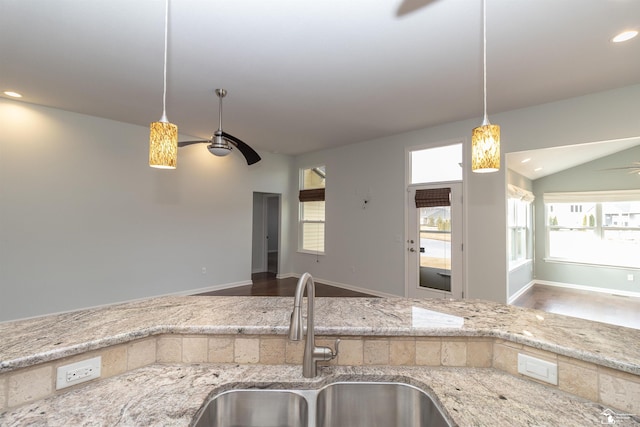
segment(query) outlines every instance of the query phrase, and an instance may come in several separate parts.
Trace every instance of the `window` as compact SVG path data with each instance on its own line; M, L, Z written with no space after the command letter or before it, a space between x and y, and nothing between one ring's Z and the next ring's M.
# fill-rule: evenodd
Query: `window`
M551 259L601 265L640 268L640 190L573 193L548 193L544 195L546 215L547 241L547 256Z
M410 156L411 184L435 182L456 181L462 180L462 143L425 149L414 150L410 151Z
M326 175L325 166L312 167L314 168L303 169L300 171L299 214L299 251L303 252L320 253L324 253L325 233L325 181Z
M509 261L512 264L519 263L531 258L532 224L532 202L535 198L531 192L509 184L508 189L508 227Z

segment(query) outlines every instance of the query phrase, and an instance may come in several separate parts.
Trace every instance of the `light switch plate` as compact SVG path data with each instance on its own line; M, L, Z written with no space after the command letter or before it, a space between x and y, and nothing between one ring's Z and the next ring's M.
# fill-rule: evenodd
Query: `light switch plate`
M558 383L557 364L519 353L518 356L518 372L524 375L552 384L557 385Z

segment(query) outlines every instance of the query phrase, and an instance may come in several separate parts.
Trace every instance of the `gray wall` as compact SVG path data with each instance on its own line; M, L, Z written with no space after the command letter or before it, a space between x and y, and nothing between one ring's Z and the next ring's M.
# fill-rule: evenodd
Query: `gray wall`
M403 295L405 275L405 148L462 138L466 140L465 157L469 153L468 135L482 121L480 117L291 158L262 152L263 161L249 168L237 153L225 158L212 157L201 145L181 149L176 171L157 170L147 167L148 129L0 98L0 320L17 318L172 293L250 282L251 264L252 192L282 193L281 275L309 271L321 278L389 294ZM489 116L492 122L502 125L502 153L589 142L640 136L640 84L578 98ZM488 175L465 173L465 283L467 296L505 302L507 298L506 213L506 176L504 161L500 172ZM297 253L297 169L310 164L327 164L327 254L319 257ZM371 195L367 209L361 209L363 195Z
M321 257L296 252L293 257L294 270L299 273L307 271L328 281L348 284L390 294L403 295L405 276L405 169L404 150L409 147L462 138L466 140L465 157L469 156L469 137L472 129L481 123L479 116L473 119L442 125L338 148L306 154L296 157L296 168L317 164L327 164L327 206L326 255ZM640 136L640 84L548 104L501 113L490 113L491 122L501 125L502 153ZM465 174L465 268L464 277L467 297L507 302L506 203L506 174L503 154L502 169L494 174ZM372 198L366 210L361 209L361 194L370 188ZM292 205L291 216L295 222L296 212ZM297 242L293 238L290 246L295 249ZM292 187L297 186L297 180L292 178Z
M20 318L164 294L183 293L233 284L250 283L252 234L252 191L283 193L283 206L289 205L292 157L262 153L263 161L249 168L238 153L222 158L213 157L202 145L180 148L177 170L159 170L148 167L148 128L136 126L0 98L0 320ZM290 218L285 214L283 234L288 238ZM284 271L291 271L291 265L286 261Z
M636 174L631 174L625 171L605 171L605 169L627 164L640 159L640 145L567 170L535 180L533 186L536 198L535 202L536 218L535 230L536 252L535 275L536 279L567 284L571 284L630 292L640 292L636 281L627 281L627 274L632 273L638 275L638 269L620 268L613 268L544 261L546 240L543 194L549 192L595 191L618 190L640 189L640 177Z

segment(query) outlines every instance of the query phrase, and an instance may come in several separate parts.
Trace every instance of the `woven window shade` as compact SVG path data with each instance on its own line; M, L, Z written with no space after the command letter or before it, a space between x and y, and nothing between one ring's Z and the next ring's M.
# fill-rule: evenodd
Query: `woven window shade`
M325 201L325 191L324 187L319 189L300 190L299 195L299 201L302 202L321 201Z
M415 198L416 208L428 207L447 206L451 205L450 197L451 189L449 188L439 188L437 189L424 189L416 190Z

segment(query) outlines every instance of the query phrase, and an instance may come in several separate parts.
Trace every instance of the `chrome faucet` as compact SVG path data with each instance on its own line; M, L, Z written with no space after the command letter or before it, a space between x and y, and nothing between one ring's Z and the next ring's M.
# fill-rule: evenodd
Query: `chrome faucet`
M312 276L308 273L304 273L300 278L297 284L295 294L293 311L291 315L291 319L289 331L289 339L296 341L300 341L304 334L302 311L303 296L305 288L307 289L307 318L306 339L303 360L303 376L309 378L317 376L317 361L326 361L334 359L338 354L339 338L335 343L335 352L328 347L318 346L315 345L314 320L315 285Z

